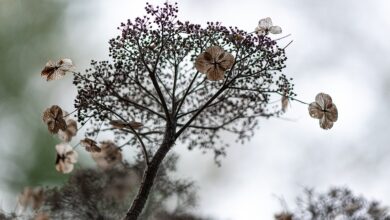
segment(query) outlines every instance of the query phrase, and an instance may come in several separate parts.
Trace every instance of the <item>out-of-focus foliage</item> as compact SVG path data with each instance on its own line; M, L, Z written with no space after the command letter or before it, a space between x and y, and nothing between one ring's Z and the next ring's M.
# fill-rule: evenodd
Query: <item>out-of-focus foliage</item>
M15 215L19 218L32 219L38 215L44 215L50 217L50 219L102 219L106 220L115 219L120 219L126 214L129 202L134 198L142 180L144 165L144 161L138 161L133 164L129 164L125 163L121 166L114 167L110 169L79 169L71 175L67 183L60 187L40 189L36 189L37 195L28 195L24 193L20 201L32 201L29 203L21 202ZM171 174L176 170L176 165L178 157L174 155L170 155L166 159L158 173L153 192L149 198L145 209L140 219L147 220L171 220L175 219L198 220L204 219L188 213L189 209L195 207L196 197L196 188L191 181L176 179L172 178Z
M49 57L55 57L61 54L60 49L63 31L62 19L66 5L64 1L34 0L29 1L21 0L0 0L0 7L0 93L0 146L3 151L0 158L7 170L2 171L2 181L13 190L19 190L24 186L61 182L66 178L56 173L54 167L47 164L54 164L55 146L55 141L50 139L40 119L41 115L41 105L50 94L32 90L32 85L36 80L43 65ZM6 149L12 149L9 154Z
M331 188L328 192L322 193L318 193L311 189L306 189L303 196L299 197L297 200L297 206L295 211L291 212L284 211L274 216L276 220L390 220L390 216L388 208L375 201L370 201L364 197L355 195L347 188Z

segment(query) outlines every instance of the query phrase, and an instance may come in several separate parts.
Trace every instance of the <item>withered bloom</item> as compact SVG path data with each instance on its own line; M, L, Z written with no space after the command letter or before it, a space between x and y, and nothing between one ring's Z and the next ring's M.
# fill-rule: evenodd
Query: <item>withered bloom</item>
M47 124L48 128L49 131L53 134L59 133L57 132L60 130L66 131L66 123L63 117L63 113L62 109L58 106L56 105L54 105L44 111L42 120Z
M277 214L273 217L275 217L275 220L293 220L293 214L285 212L279 214Z
M68 119L66 122L66 129L65 131L59 130L58 134L59 138L65 142L70 142L72 139L72 137L76 136L77 132L77 123L76 121L72 119Z
M257 28L256 26L255 32L259 35L266 35L269 33L275 34L279 34L283 32L282 31L281 27L273 25L272 20L270 17L266 17L268 18L261 19L259 22Z
M329 129L333 127L333 123L337 121L338 117L338 111L335 104L332 102L332 98L327 94L323 93L319 93L315 98L315 102L311 103L308 108L310 116L317 119L320 119L320 127L324 129Z
M38 187L38 188L25 187L23 191L19 196L18 201L20 205L24 208L30 207L35 210L40 208L43 203L44 199L44 193L43 189Z
M143 124L139 122L133 121L129 122L129 123L119 120L112 120L111 122L110 120L110 125L114 128L119 129L128 128L139 129L143 127Z
M56 169L58 172L65 173L69 173L73 170L74 166L74 165L77 161L78 156L77 152L73 150L73 149L69 144L65 143L61 143L61 144L56 145L57 158L56 159Z
M234 62L234 56L229 53L224 51L224 49L218 46L213 46L206 49L206 51L202 53L196 58L195 62L195 66L198 71L207 75L207 78L212 81L215 81L224 79L224 73L233 66Z
M97 146L97 142L89 138L86 138L82 140L81 139L80 144L85 147L86 151L93 153L94 152L100 152L101 150L102 149Z
M101 168L102 169L109 169L113 167L117 164L123 163L122 162L122 155L121 150L114 142L110 141L104 141L102 142L101 143L101 151L99 152L95 152L91 153L92 158L94 159L97 164L97 166Z
M72 60L68 59L67 57L56 62L50 61L47 62L44 68L41 72L41 76L45 78L47 81L59 79L63 77L69 70L70 72L73 66Z

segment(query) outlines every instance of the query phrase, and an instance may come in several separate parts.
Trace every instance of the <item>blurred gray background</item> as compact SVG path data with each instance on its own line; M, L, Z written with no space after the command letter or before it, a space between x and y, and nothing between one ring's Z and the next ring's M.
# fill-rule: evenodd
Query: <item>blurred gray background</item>
M299 99L311 103L318 92L324 92L331 95L339 110L339 120L330 131L320 130L317 120L308 117L307 106L293 102L285 115L279 119L261 120L261 127L252 140L244 145L233 144L219 169L215 166L211 154L204 155L197 150L190 152L179 146L175 148L181 154L178 176L195 179L199 187L199 206L196 212L222 219L240 220L249 219L271 219L274 213L281 209L280 197L292 204L305 186L324 190L332 186L348 186L357 193L390 205L390 148L389 125L390 65L388 61L390 54L390 2L386 0L365 1L361 0L293 0L234 1L230 0L191 0L179 2L179 19L204 24L208 21L220 21L225 25L237 26L248 31L253 31L259 19L269 16L283 29L283 34L292 34L288 39L280 41L281 46L295 40L287 49L288 62L285 73L294 78ZM108 40L120 33L115 29L121 22L144 14L145 1L115 0L76 1L54 0L0 0L0 150L0 207L6 211L14 208L16 195L25 185L58 185L64 182L68 176L58 174L54 168L54 145L58 141L47 133L41 119L41 114L48 105L57 104L71 110L76 92L70 75L63 80L47 83L40 77L40 71L47 60L68 57L73 59L78 72L87 68L90 60L108 59ZM90 158L85 154L79 166L91 166ZM151 1L157 4L165 1Z

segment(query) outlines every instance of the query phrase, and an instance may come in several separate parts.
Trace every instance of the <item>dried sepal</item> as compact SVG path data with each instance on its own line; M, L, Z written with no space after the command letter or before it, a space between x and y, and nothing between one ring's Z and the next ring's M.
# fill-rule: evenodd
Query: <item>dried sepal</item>
M336 105L332 102L332 98L327 94L323 93L319 93L315 98L315 102L311 103L310 104L308 108L309 112L309 115L314 118L319 119L320 127L324 129L329 129L333 127L334 122L336 122L338 118L338 111Z
M62 143L57 145L56 146L57 157L56 160L56 169L58 172L65 173L69 173L73 170L75 162L76 164L77 162L78 155L68 143Z
M114 128L119 129L130 128L135 129L139 129L143 127L143 124L139 122L133 121L129 122L125 122L120 120L112 120L111 122L110 120L110 125Z
M53 134L59 133L57 132L60 130L65 131L66 129L66 122L63 117L63 113L62 109L58 106L56 105L54 105L44 111L43 116L42 118L44 123L46 123L49 131L50 132Z
M208 48L207 48L205 52L201 53L195 60L195 67L198 71L207 75L207 80L215 81L224 79L225 72L233 66L235 60L233 55L229 53L224 51L224 49L218 46L213 46Z
M39 209L42 205L44 201L44 193L43 189L38 187L36 188L29 187L25 187L21 194L19 195L18 200L19 205L25 209L26 208L30 207L34 210L35 210Z
M73 137L77 135L78 128L77 127L77 123L76 121L72 119L68 119L67 121L66 119L66 129L65 131L59 130L58 135L58 136L61 140L65 142L69 142L71 141Z
M86 138L82 140L81 139L80 144L85 147L86 151L93 153L94 152L100 152L101 150L102 149L97 146L97 142L96 141L89 138Z
M56 62L50 61L47 62L44 68L41 72L41 76L47 80L48 81L59 79L63 77L67 72L71 71L73 67L73 63L71 59L65 58L64 59L60 59L60 60Z
M268 17L260 20L257 27L255 28L255 32L259 35L266 35L269 33L274 34L278 34L282 33L282 31L281 27L277 26L274 26L271 18L269 17Z
M104 142L99 142L101 143L100 152L92 152L91 155L92 157L95 161L98 167L104 170L109 169L117 165L122 163L122 154L121 150L114 142L110 141L102 141Z

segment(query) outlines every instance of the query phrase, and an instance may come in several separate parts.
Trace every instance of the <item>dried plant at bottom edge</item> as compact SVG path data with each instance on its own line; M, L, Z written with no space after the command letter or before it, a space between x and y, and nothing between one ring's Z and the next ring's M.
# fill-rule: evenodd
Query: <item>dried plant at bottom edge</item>
M59 130L65 131L66 129L66 121L64 120L63 113L62 109L59 106L55 105L54 105L49 108L48 108L44 111L42 119L47 126L50 133L51 132L52 134L56 134L60 131Z
M47 62L44 68L41 72L41 76L47 80L48 81L59 79L60 79L65 76L66 73L72 70L73 66L73 63L71 59L65 58L64 59L60 59L60 60L56 62L50 61Z
M44 196L43 189L39 187L35 188L27 187L26 186L20 195L19 194L18 202L21 207L25 209L29 207L30 207L34 210L39 209L41 206L44 200Z
M224 51L221 47L217 46L213 46L208 48L202 53L198 56L195 62L195 66L198 71L207 75L207 79L214 81L220 80L224 79L224 75L226 71L232 67L234 63L234 56L229 53Z
M338 111L336 105L332 102L332 98L327 94L323 93L318 93L315 98L315 102L311 103L308 108L310 116L319 120L320 127L324 129L329 129L333 127L334 122L336 122L338 118Z
M55 165L57 171L63 173L69 173L73 170L75 162L76 163L77 163L78 153L75 151L73 149L68 143L61 143L56 145L56 151L57 153Z

